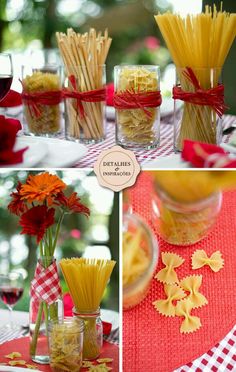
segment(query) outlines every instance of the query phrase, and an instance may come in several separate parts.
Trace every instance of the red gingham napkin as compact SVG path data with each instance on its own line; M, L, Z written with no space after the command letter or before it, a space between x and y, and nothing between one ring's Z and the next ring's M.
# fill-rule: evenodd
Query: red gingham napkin
M31 297L35 300L39 300L39 299L44 301L49 305L56 301L61 295L61 290L58 273L57 268L55 260L49 267L45 269L38 261L36 268L34 278L31 283L31 288L30 293Z
M214 372L223 371L236 371L236 325L227 335L224 339L217 344L213 348L203 355L192 362L175 370L174 372L200 372L204 371L205 372L210 371Z

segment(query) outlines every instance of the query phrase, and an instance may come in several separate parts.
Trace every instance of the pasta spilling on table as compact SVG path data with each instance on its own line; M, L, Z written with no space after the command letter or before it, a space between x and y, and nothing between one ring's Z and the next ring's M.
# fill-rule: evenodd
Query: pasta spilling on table
M65 67L65 72L67 79L67 90L66 106L68 119L67 128L67 134L69 138L90 142L92 141L96 142L105 138L104 123L105 79L105 63L112 40L108 35L107 29L103 34L93 29L83 34L77 33L70 28L66 34L58 32L56 34L58 45Z
M95 316L99 310L99 308L104 292L109 280L116 262L112 260L86 259L85 258L73 258L69 259L62 259L60 262L61 269L75 306L74 314L84 321L85 328L84 329L83 359L94 359L99 356L101 349L100 340L102 343L102 331L98 334L101 329L98 330Z
M180 127L176 133L176 150L182 150L184 139L189 139L202 142L215 144L220 138L220 129L217 124L217 118L222 115L225 108L223 97L223 87L220 83L220 78L223 66L236 35L236 14L231 14L222 10L222 6L218 12L215 5L212 7L206 6L204 13L183 17L178 14L165 13L156 15L155 18L164 39L176 66L180 86L185 94L185 102ZM201 97L195 95L193 100L189 99L191 93L201 92ZM217 102L215 107L213 102Z

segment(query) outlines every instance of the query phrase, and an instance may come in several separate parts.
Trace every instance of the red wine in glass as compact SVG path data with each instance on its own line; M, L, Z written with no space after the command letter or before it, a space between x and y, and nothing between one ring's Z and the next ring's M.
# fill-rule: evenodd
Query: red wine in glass
M0 101L6 96L10 89L12 83L13 77L9 75L0 75Z
M23 292L23 288L5 287L0 287L0 297L3 302L7 305L12 306L14 306L22 296Z
M10 90L11 84L12 84L13 74L13 66L11 54L5 53L0 53L0 102L7 95Z

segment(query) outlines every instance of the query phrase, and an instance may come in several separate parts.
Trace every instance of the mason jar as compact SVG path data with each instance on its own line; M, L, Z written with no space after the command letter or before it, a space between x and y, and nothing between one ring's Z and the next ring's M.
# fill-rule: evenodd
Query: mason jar
M94 360L100 355L103 344L103 326L102 321L100 315L100 307L94 311L90 312L80 312L76 310L78 309L73 308L73 316L80 319L84 322L84 330L83 353L83 360Z
M53 372L63 372L70 371L79 372L82 367L83 341L84 326L84 322L77 318L71 317L67 317L64 319L59 319L56 321L51 321L48 328L49 340L50 366Z
M159 249L157 239L147 224L143 220L139 215L133 214L125 213L123 217L123 235L127 232L132 232L136 237L139 230L142 237L142 246L140 246L140 249L144 249L148 260L148 265L146 269L133 281L129 283L124 284L124 279L123 282L123 309L126 310L130 309L139 304L146 296L148 292L158 261L159 253ZM124 274L123 270L123 280L125 272Z
M201 104L191 103L191 99L183 102L178 99L174 99L174 151L178 152L182 151L185 139L212 144L220 144L222 140L223 120L216 112L213 107L203 102ZM206 91L210 89L215 88L221 83L221 68L194 68L192 70L201 89L202 90ZM176 68L176 85L174 89L179 88L186 93L193 93L199 90L196 88L186 75L186 68ZM180 101L182 103L182 107L180 111Z
M162 239L171 244L185 246L194 244L206 237L213 228L221 208L222 202L222 193L220 192L213 193L205 198L191 202L176 201L169 195L156 183L155 188L156 193L155 198L155 208L153 208L153 222L155 225L158 233L162 238Z
M116 141L118 145L132 150L139 149L149 149L157 147L160 142L160 111L161 97L159 97L160 103L149 106L147 103L148 101L150 105L152 101L156 102L151 93L160 94L160 70L159 66L149 65L120 65L114 67L114 83L115 87L114 100L114 106L116 109ZM138 97L138 95L143 95L144 100Z

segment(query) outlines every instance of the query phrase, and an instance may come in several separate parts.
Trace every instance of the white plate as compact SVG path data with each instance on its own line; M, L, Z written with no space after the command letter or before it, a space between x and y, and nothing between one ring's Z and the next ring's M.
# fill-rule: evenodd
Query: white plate
M19 141L20 137L17 137L16 142L14 147L14 151L18 151L28 146L28 149L24 152L23 157L23 161L22 163L6 165L0 167L7 168L32 168L36 166L44 159L48 152L48 148L46 144L42 144L38 143L33 144L29 142L25 142Z
M186 162L185 161L181 159L181 155L179 154L174 154L176 155L172 155L163 157L159 157L155 160L150 162L144 163L142 166L142 168L149 169L157 169L172 168L176 169L177 168L191 168L190 163Z
M101 317L103 321L107 322L112 324L112 330L119 328L119 315L116 311L105 309L101 309Z
M29 145L33 147L40 146L40 148L46 146L47 148L47 154L41 159L39 164L37 164L37 168L63 168L72 166L83 157L85 156L88 150L83 144L78 143L70 141L54 138L34 137L26 136L22 136L18 138L18 143L20 143L22 147Z

